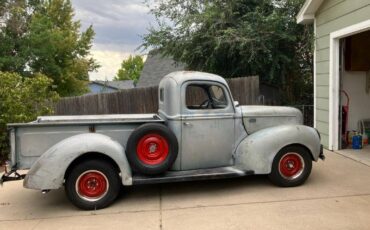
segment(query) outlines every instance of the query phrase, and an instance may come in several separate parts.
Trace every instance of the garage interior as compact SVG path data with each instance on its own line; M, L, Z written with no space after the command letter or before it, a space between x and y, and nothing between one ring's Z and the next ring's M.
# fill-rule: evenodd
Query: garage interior
M340 105L339 130L341 130L338 136L340 145L338 152L344 155L366 163L370 163L370 146L368 145L368 141L370 134L370 31L366 31L349 37L343 38L340 43L341 56L340 59L340 96ZM358 148L360 142L362 142L362 147ZM362 137L358 139L358 135ZM352 138L356 135L355 139Z

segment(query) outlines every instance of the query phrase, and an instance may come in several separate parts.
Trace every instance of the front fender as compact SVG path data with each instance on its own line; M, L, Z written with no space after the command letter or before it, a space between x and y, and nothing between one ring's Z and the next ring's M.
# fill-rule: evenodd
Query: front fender
M313 160L317 161L320 154L320 137L315 129L307 126L299 125L283 125L281 126L277 126L260 130L246 137L238 146L235 155L235 161L236 167L242 170L253 170L257 174L270 174L272 165L275 156L281 149L287 146L296 144L304 146L312 153Z
M24 181L24 187L28 188L41 190L56 189L60 188L63 185L65 173L68 167L75 159L84 154L92 152L104 154L112 159L120 168L122 179L122 183L125 185L132 185L131 169L126 157L124 148L119 143L104 135L95 133L88 133L84 134L81 134L70 137L58 143L45 152L34 164L29 171Z

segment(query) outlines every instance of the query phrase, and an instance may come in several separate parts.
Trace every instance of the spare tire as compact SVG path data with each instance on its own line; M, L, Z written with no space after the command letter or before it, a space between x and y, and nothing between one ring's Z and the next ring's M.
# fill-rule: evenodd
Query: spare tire
M133 170L144 174L153 175L162 173L168 170L172 165L176 159L178 154L178 142L176 137L172 131L169 128L162 124L152 123L148 123L140 126L132 132L128 140L126 151L127 158Z

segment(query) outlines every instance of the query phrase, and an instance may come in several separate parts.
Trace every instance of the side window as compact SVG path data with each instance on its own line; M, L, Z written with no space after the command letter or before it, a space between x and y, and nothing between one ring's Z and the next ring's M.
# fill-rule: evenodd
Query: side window
M216 85L214 85L209 88L210 95L212 98L212 104L214 108L226 108L227 106L227 102L225 94L223 89L220 87Z
M220 86L216 85L202 84L192 84L187 86L186 91L186 105L188 109L196 110L215 109L221 109L227 107L227 101L224 90Z
M186 89L186 105L188 109L202 109L201 107L203 103L205 103L209 98L206 91L202 85L188 85Z

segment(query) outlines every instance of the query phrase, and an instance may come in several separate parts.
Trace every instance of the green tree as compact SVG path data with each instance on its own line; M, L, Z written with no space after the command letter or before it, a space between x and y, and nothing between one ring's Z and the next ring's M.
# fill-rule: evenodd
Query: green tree
M12 73L0 72L0 161L7 156L9 152L8 139L6 128L6 123L28 122L34 120L37 116L49 114L53 113L53 104L57 101L59 97L57 93L51 89L52 83L51 79L41 74L37 74L33 77L24 78L18 74Z
M189 69L209 72L219 74L227 78L254 75L259 75L263 81L279 86L284 93L286 103L311 103L301 101L304 97L301 91L297 92L294 90L312 83L311 77L313 72L312 63L312 27L296 25L295 16L305 0L203 0L199 1L189 0L160 0L157 4L149 6L152 14L156 17L158 24L149 28L149 33L143 36L144 41L142 47L158 49L162 54L172 56L175 60L186 63Z
M143 58L139 55L133 56L130 55L128 59L122 61L121 67L118 71L116 77L115 75L114 80L134 80L135 84L136 84L139 79L142 70L144 66Z
M99 67L94 59L90 58L90 51L94 35L94 31L91 26L84 31L80 32L81 25L79 21L73 21L74 12L70 0L3 0L0 6L0 19L4 23L0 23L0 37L1 41L0 48L0 71L7 71L16 72L26 77L34 75L36 73L41 73L51 78L56 86L57 92L62 96L69 96L82 94L87 91L88 72L96 70Z
M3 71L17 72L23 74L25 73L25 67L27 62L28 50L27 44L24 38L27 31L29 21L30 17L27 11L32 9L28 8L25 0L2 0L0 3L0 70Z

